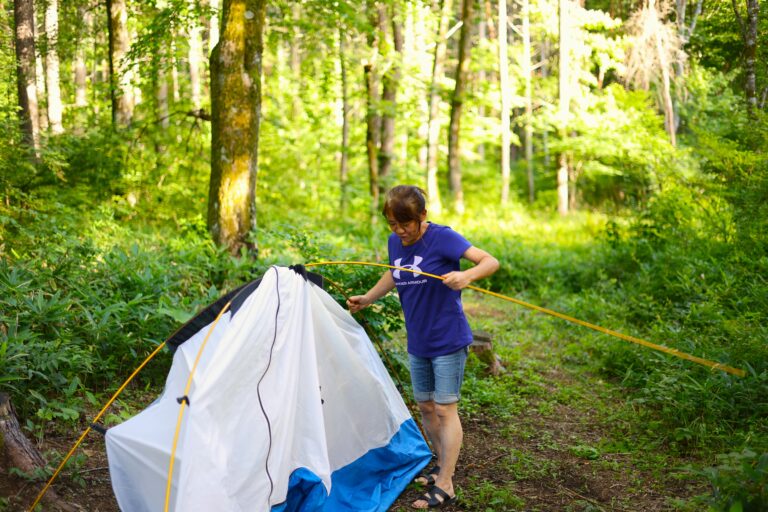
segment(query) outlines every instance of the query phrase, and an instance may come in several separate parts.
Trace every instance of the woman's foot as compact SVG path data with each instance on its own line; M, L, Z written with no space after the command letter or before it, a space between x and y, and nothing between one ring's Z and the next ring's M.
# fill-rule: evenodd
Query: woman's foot
M456 500L456 495L452 496L447 492L434 484L428 491L412 504L412 507L416 509L439 508L454 503Z
M440 471L440 467L437 465L433 465L429 470L425 472L421 472L414 480L414 482L424 485L429 487L434 485L437 477Z

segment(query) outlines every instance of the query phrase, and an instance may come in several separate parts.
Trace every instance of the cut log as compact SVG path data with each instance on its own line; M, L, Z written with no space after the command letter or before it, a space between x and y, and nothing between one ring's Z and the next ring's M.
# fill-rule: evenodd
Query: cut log
M6 467L14 467L27 474L33 474L37 468L42 469L46 467L46 463L39 451L24 435L19 425L15 410L8 395L0 392L0 458ZM53 509L68 512L76 512L82 509L61 500L52 489L49 489L43 501Z
M488 373L495 376L503 372L504 368L501 364L500 359L495 353L493 349L492 338L490 334L484 331L473 331L473 341L469 349L476 355L478 359L486 365Z

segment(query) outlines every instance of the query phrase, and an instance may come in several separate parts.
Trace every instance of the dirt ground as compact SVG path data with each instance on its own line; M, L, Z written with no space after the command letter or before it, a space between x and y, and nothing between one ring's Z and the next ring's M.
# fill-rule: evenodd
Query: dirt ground
M675 510L668 498L682 498L702 491L696 483L652 474L647 470L635 467L625 453L601 454L597 460L589 460L561 449L574 439L595 441L604 434L597 428L591 432L583 413L571 409L566 405L560 405L550 414L531 413L504 423L486 418L475 418L464 422L465 439L455 482L459 495L458 503L443 510L522 511L637 511L650 512ZM115 512L119 510L112 492L103 441L100 434L92 432L78 452L87 456L76 472L59 478L53 488L63 500L89 512ZM0 495L7 498L6 511L25 511L42 487L40 482L28 482L6 471L0 472ZM395 511L411 510L410 504L424 491L420 486L412 485L403 493L390 510ZM64 454L76 439L48 437L42 447L43 452L54 449ZM518 503L512 506L504 496L517 496ZM53 510L46 505L43 510Z
M676 469L690 462L669 457L657 448L638 452L635 440L633 453L607 449L620 431L615 428L606 409L623 400L620 389L606 399L605 383L582 372L570 372L560 364L553 364L553 353L536 355L539 344L534 341L530 347L524 347L525 357L546 359L547 363L536 367L544 387L542 391L526 398L525 406L503 419L480 413L463 418L464 441L454 483L459 498L456 504L443 508L448 511L601 512L650 512L691 510L675 503L707 491L702 482L688 479ZM63 500L89 512L115 512L119 510L112 492L103 440L100 434L92 431L77 453L82 454L75 464L76 470L68 470L55 482L54 489ZM0 512L26 511L44 484L26 481L3 468L0 472ZM39 448L43 453L67 453L80 434L74 433L67 436L48 434ZM425 490L414 484L407 488L389 510L399 512L411 510L410 504ZM472 315L504 321L508 313L478 304L469 304ZM578 394L577 398L552 400L554 395L565 392ZM47 504L43 510L55 510Z

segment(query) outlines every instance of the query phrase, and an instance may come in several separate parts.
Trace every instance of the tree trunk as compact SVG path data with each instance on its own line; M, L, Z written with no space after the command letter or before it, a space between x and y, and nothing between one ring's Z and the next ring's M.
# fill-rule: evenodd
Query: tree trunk
M209 7L211 11L210 23L209 24L208 47L209 56L218 43L220 35L219 28L220 0L209 0Z
M366 121L366 143L369 172L369 191L371 196L370 217L372 224L378 216L379 196L378 142L378 138L380 133L380 119L377 113L375 104L377 100L375 71L372 64L366 64L364 67L364 74L366 89L367 104Z
M746 16L746 21L741 15L738 3L741 0L732 0L733 9L739 25L744 47L745 92L748 116L751 118L755 117L758 105L757 95L756 72L756 65L758 34L759 0L746 0L747 11Z
M58 54L58 0L47 0L47 7L45 13L45 24L47 43L47 49L45 57L46 71L47 109L48 118L51 131L55 134L63 133L64 129L62 123L62 107L60 83L60 66Z
M507 9L507 0L498 0L498 37L501 108L500 126L501 130L501 206L507 206L509 199L510 175L510 145L511 141L510 124L510 115L511 93L508 65L508 47L507 26L508 22Z
M557 185L558 207L558 213L561 215L567 215L569 207L569 174L568 158L566 153L562 152L560 155L559 166L557 173Z
M292 36L290 39L290 65L292 82L294 87L292 106L292 116L297 120L301 114L302 110L301 92L302 88L301 61L301 40L302 32L300 27L301 13L301 5L294 2L291 8L292 12Z
M540 58L539 64L541 69L541 76L545 83L549 75L549 41L545 35L541 43ZM550 156L548 140L548 130L542 130L542 141L543 163L544 168L548 170L550 165Z
M655 46L662 77L662 92L663 108L665 119L665 127L670 138L670 142L674 147L676 144L675 117L671 94L670 73L670 65L667 59L667 55L662 40L661 30L656 30L654 34ZM659 11L656 5L656 0L649 0L648 5L649 8L658 21L657 27L660 29L663 25Z
M170 125L170 121L168 73L168 45L161 45L155 58L156 80L156 90L155 95L157 107L157 114L159 117L161 126L164 130L168 129Z
M524 77L525 89L525 123L524 128L525 142L525 154L528 183L528 195L529 203L533 203L535 198L534 179L533 142L533 134L532 119L533 115L532 96L532 81L531 50L530 23L530 5L529 0L523 0L522 9L522 28L523 50L521 69Z
M43 52L45 48L44 39L44 20L42 25L38 22L39 14L35 14L35 19L34 33L36 54L35 55L35 73L38 104L38 119L39 129L41 133L47 132L49 125L46 105L47 101L45 73L44 58ZM41 28L43 29L42 35Z
M264 26L267 0L225 0L223 6L223 18L221 39L210 57L212 118L211 169L208 212L208 227L215 242L226 247L234 254L244 247L256 253L257 249L255 240L249 236L256 228L255 190L257 181L259 130L261 111L261 85Z
M127 21L127 13L126 0L107 0L109 44L109 61L111 86L112 120L114 125L129 125L132 119L134 104L133 91L131 83L132 75L130 68L125 61L130 45Z
M366 8L370 29L368 36L368 41L370 56L364 66L364 76L366 92L366 144L369 173L369 189L371 200L369 213L371 224L375 223L378 216L380 194L379 173L379 163L378 154L380 146L381 124L378 69L380 60L380 48L382 44L379 16L378 2L374 0L367 0Z
M386 180L390 173L395 151L395 135L396 103L397 90L401 77L401 68L400 61L402 52L403 40L402 30L395 7L388 13L385 6L379 5L379 24L381 35L381 41L385 41L388 34L388 27L391 26L393 46L382 56L389 64L382 78L382 106L380 148L378 153L379 165L379 181L380 193L384 193L387 186Z
M346 34L344 29L341 25L339 28L339 58L341 73L342 119L342 136L339 173L340 187L340 213L343 217L347 209L348 166L349 146L349 119L350 109L348 93L346 51L345 44Z
M36 470L45 468L47 464L37 449L24 435L19 425L15 410L7 394L0 392L0 459L5 459L8 467L14 467L27 474L32 474ZM61 501L53 490L49 489L44 497L45 501L51 508L68 512L78 510L73 506Z
M181 98L179 74L179 64L178 53L176 43L176 34L172 32L171 37L170 45L169 65L171 77L172 95L173 103L179 103Z
M202 81L203 57L202 28L196 16L191 22L191 25L188 30L188 55L189 73L191 89L191 100L195 110L199 110L202 105ZM190 9L194 11L196 8L196 0L188 0Z
M34 0L14 0L15 37L16 65L18 99L20 108L19 113L22 128L27 143L35 148L39 148L39 127L37 93L35 70L34 14Z
M432 73L429 91L429 107L427 138L427 167L426 171L427 195L431 212L438 215L442 210L442 206L438 183L438 162L440 126L439 113L440 98L439 91L439 83L442 78L447 45L446 36L448 28L450 14L452 10L452 0L439 0L439 18Z
M463 0L462 5L462 27L461 27L455 89L452 98L448 149L449 155L448 159L449 167L449 183L453 197L455 211L461 215L464 211L464 203L460 159L460 124L466 87L469 72L470 56L472 41L472 32L474 8L474 0Z
M79 107L83 107L87 106L87 77L88 73L86 61L86 36L82 33L80 38L78 39L74 65L75 97L75 106ZM89 11L83 7L78 7L78 13L80 18L83 22L86 34L90 34L91 30L91 15Z
M570 0L559 0L559 55L560 59L559 68L559 111L561 127L561 135L565 140L567 136L567 127L570 108L570 47L571 43L568 23L570 14ZM564 151L559 158L560 165L557 172L558 212L562 215L567 215L569 206L568 195L568 158Z

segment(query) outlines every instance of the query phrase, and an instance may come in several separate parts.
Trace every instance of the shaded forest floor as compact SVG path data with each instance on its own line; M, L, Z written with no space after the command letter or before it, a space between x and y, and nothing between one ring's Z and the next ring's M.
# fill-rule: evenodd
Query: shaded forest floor
M467 382L463 407L464 443L455 480L459 501L444 510L489 511L563 511L570 512L703 510L703 506L684 503L691 497L708 492L706 484L680 468L700 465L701 461L672 454L663 444L638 435L637 425L632 425L631 405L619 387L598 377L579 365L569 364L564 344L556 341L561 331L549 320L525 311L513 310L489 298L467 293L465 305L472 322L493 334L507 371L499 380L481 379ZM114 512L119 510L113 497L102 436L92 431L65 475L60 476L54 487L59 496L89 512ZM23 511L30 505L43 485L11 474L6 469L0 473L0 511ZM47 433L39 447L43 453L66 453L80 434L63 435ZM400 496L390 511L406 511L424 489L414 483Z

